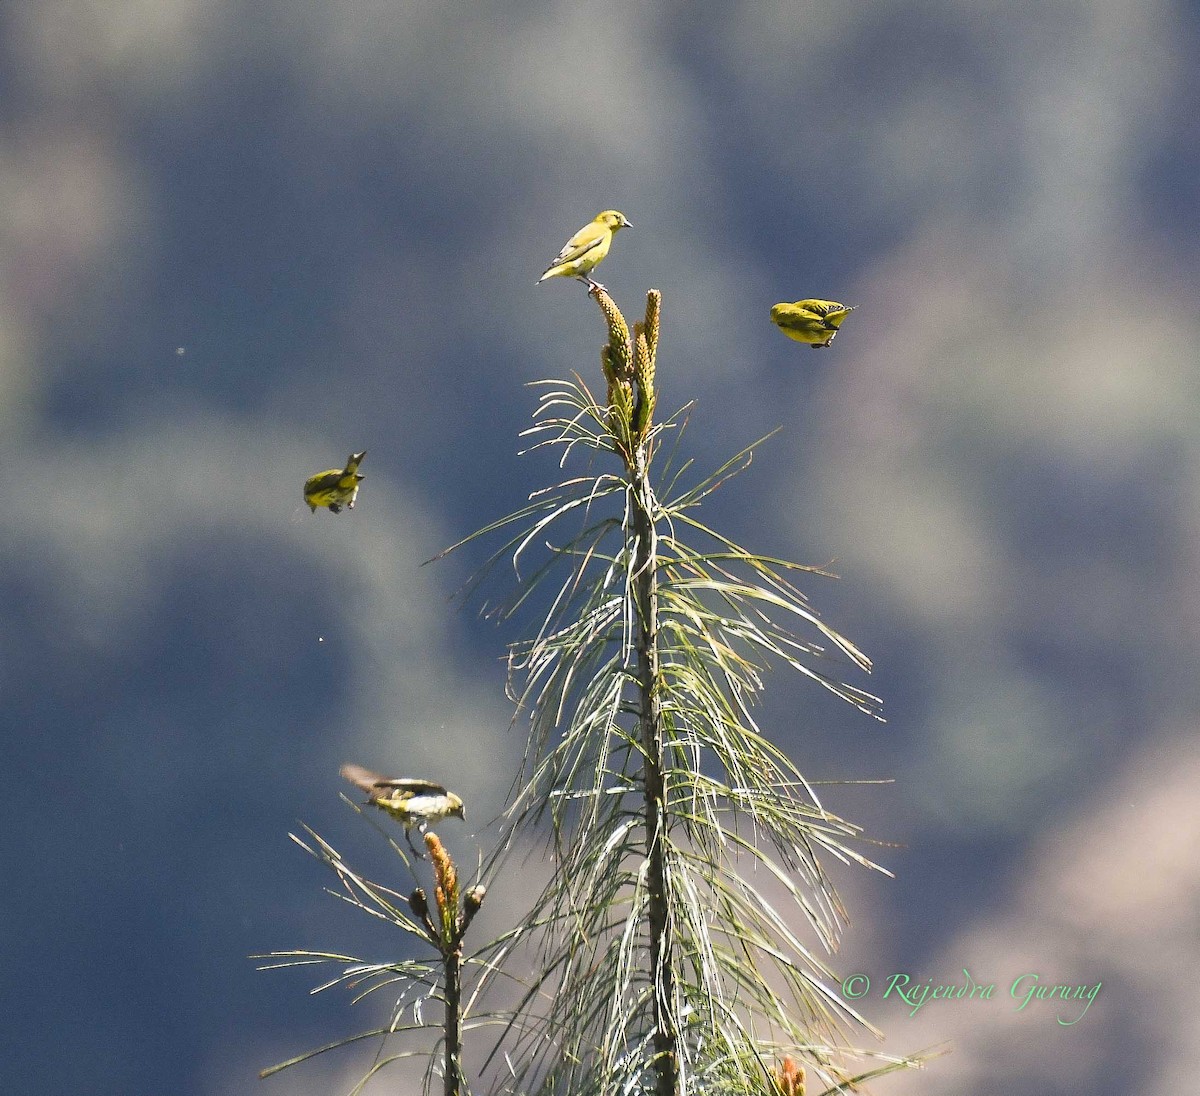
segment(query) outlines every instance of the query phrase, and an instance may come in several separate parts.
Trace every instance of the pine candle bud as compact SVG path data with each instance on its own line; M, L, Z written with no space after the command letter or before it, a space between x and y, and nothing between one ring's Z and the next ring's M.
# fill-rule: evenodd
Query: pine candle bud
M629 331L623 316L607 292L597 291L594 295L605 318L609 331L610 361L617 376L623 379L629 378L632 373L632 349Z
M464 913L463 926L464 931L471 922L481 906L486 894L486 888L482 885L476 885L469 888L463 896Z

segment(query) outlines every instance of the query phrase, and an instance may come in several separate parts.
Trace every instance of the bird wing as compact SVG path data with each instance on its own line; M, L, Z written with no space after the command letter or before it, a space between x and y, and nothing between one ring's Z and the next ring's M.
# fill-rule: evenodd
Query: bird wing
M392 789L407 792L411 795L447 795L446 788L433 782L419 779L403 778L387 778L377 777L373 786L378 789Z
M840 307L833 302L816 299L805 299L800 301L795 302L794 307L796 307L823 317L830 311Z
M800 307L822 318L828 318L831 322L835 321L840 322L849 312L853 310L854 306L847 306L838 302L816 299L807 299L795 303Z
M343 777L364 792L373 800L388 799L395 803L402 803L416 795L447 795L445 787L433 782L419 779L386 777L362 766L348 763L342 766L340 772Z
M386 778L375 772L357 764L348 763L341 766L340 773L342 777L362 790L369 793L381 783L386 781Z
M806 328L814 325L820 326L823 321L822 315L806 307L808 302L796 302L779 311L776 321L780 326L788 326Z
M585 226L572 236L552 262L550 268L579 259L601 244L605 236L612 231L605 225L592 222Z
M315 475L311 477L306 481L304 490L306 494L324 490L328 490L337 486L344 476L344 471L340 469L331 469Z

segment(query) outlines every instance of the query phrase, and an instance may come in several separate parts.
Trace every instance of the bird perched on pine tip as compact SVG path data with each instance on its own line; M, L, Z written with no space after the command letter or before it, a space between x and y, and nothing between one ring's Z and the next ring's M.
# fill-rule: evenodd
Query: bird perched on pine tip
M553 277L573 277L585 282L593 289L604 289L589 277L591 271L606 257L616 232L623 228L632 226L622 213L616 210L606 210L597 215L595 219L572 236L539 279L539 283Z
M331 469L312 476L305 483L303 493L305 501L314 514L319 507L325 507L335 514L340 513L342 506L353 509L359 489L359 484L365 477L358 472L359 464L366 455L365 451L351 454L344 469Z
M411 830L414 826L423 835L430 823L452 816L465 820L463 800L439 784L426 780L406 778L388 778L355 764L344 764L340 771L343 777L368 795L369 802L385 811L404 826L406 839L415 855L421 859L425 859L411 841Z
M771 319L790 339L811 345L815 349L830 346L844 319L858 306L848 306L833 301L814 299L805 299L791 303L777 303L771 309Z

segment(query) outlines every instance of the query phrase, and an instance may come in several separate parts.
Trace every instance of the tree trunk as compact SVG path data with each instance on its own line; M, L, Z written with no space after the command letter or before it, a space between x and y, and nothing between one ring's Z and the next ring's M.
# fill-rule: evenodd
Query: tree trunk
M632 573L636 607L636 640L640 730L644 753L645 819L648 867L648 922L652 974L656 1096L679 1096L678 1033L676 1025L672 937L667 890L666 865L667 810L664 781L664 733L658 685L659 671L657 636L657 558L653 520L654 496L648 480L646 447L643 443L638 452L634 474L633 554Z

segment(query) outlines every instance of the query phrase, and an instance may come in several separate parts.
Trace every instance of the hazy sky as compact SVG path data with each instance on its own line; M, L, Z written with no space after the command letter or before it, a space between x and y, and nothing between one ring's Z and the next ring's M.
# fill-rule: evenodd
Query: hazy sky
M899 1053L950 1042L952 1055L875 1090L905 1096L1179 1096L1194 1073L1200 826L1200 319L1197 312L1198 10L1162 0L1043 0L1039 3L471 4L353 0L14 0L0 11L0 554L5 852L2 1091L130 1095L345 1092L367 1065L366 1048L259 1083L258 1068L371 1023L371 1006L307 993L315 977L255 974L248 953L297 946L392 954L393 939L320 891L327 878L286 837L302 821L386 871L381 841L338 800L341 761L445 780L468 800L468 826L443 833L464 863L487 844L522 745L503 691L506 631L448 603L482 553L420 567L436 551L512 508L558 471L549 459L516 455L536 399L529 380L597 370L603 326L581 286L534 281L571 231L609 206L630 217L600 276L631 315L651 285L664 291L660 409L697 401L684 442L703 471L780 425L748 473L706 504L706 519L753 549L834 568L841 582L813 580L813 602L873 657L889 723L877 724L782 671L770 679L761 722L814 780L894 777L897 783L831 791L834 807L895 846L877 854L897 878L844 876L852 922L837 969L868 972L876 989L857 1004ZM859 304L832 348L816 353L785 339L767 320L770 304L812 295ZM299 499L303 478L364 448L366 479L354 513L310 515ZM1021 974L1104 987L1079 1023L1064 1027L1049 1001L1019 1011L1007 988ZM960 983L964 967L997 998L902 1007L879 990L891 974ZM520 913L520 886L488 910L492 932Z

